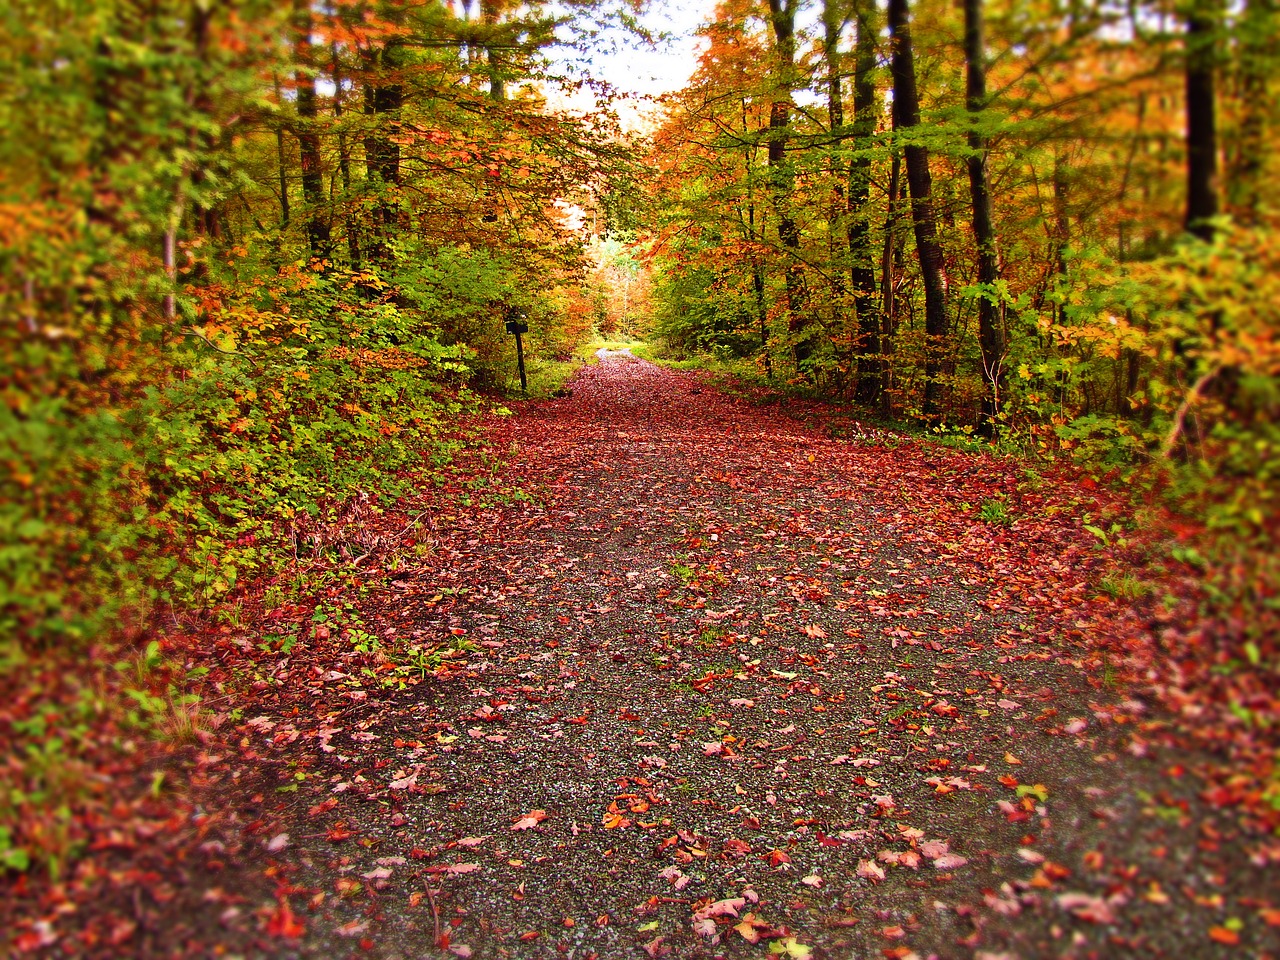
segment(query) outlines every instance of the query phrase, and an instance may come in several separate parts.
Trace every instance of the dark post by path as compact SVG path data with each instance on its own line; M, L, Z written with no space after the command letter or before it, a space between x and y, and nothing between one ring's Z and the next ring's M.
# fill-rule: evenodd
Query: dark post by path
M522 343L522 335L528 332L529 328L522 310L510 306L507 311L506 330L515 336L516 342L518 367L522 394L527 393L527 382Z

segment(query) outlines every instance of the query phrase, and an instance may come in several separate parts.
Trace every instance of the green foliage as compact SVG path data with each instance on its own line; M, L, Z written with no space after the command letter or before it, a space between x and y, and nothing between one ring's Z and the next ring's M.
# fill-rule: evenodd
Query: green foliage
M992 525L1007 526L1012 524L1013 518L1009 512L1007 503L1001 499L987 499L981 504L979 510L979 516L982 521Z
M82 640L126 609L139 610L156 601L207 604L227 594L241 577L296 554L318 527L335 522L346 505L359 498L385 499L400 490L399 472L412 464L472 402L460 384L470 373L464 347L441 344L424 309L401 308L373 272L312 274L289 267L274 277L236 286L215 320L188 327L188 335L164 348L173 374L146 386L127 404L82 413L66 395L10 392L11 403L0 409L0 440L8 451L0 560L10 585L3 607L3 628L39 641ZM7 370L10 383L36 362L67 377L78 358L61 345L34 344L16 353L18 363Z

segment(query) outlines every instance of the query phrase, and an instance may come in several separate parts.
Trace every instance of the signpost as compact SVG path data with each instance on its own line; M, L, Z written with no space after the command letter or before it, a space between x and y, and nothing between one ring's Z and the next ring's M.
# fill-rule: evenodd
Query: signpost
M522 342L522 335L529 331L529 327L526 321L524 312L514 307L509 307L506 312L507 318L505 325L507 332L514 335L516 339L518 365L522 394L527 393L527 383Z

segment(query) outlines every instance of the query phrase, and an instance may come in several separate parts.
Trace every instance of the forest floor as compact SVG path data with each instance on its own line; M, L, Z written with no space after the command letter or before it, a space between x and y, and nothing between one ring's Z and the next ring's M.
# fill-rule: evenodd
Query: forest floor
M82 866L59 884L21 881L0 909L12 952L26 956L489 957L1280 957L1280 838L1258 807L1231 793L1239 757L1194 728L1217 717L1142 671L1189 611L1172 601L1119 604L1097 590L1115 562L1085 528L1112 509L1097 488L1032 475L1020 464L881 435L845 420L836 437L819 412L755 405L717 391L707 378L613 355L577 374L567 398L533 402L485 424L489 447L506 461L487 493L477 474L474 504L443 510L428 492L405 512L430 511L430 532L374 556L365 589L331 590L320 606L278 605L241 625L190 638L186 654L230 694L204 747L170 755L168 785L135 802L128 835L104 826ZM414 645L453 644L459 655L405 670Z

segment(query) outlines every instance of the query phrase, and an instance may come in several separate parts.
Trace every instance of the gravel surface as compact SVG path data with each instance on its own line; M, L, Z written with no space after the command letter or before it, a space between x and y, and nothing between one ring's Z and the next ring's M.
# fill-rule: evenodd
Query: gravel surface
M476 958L769 957L815 958L1278 957L1280 844L1202 800L1193 756L1168 749L1179 722L1147 693L1122 687L1093 650L1097 547L1062 490L1013 464L889 438L845 422L841 435L718 393L702 375L669 372L629 356L611 355L578 373L566 398L529 403L485 429L504 466L471 476L477 505L398 552L362 596L335 596L286 656L262 668L225 756L202 758L196 838L148 876L177 876L152 903L133 897L135 956ZM462 653L391 687L379 681L414 646L449 641ZM260 649L271 645L230 638L219 655Z
M338 732L313 773L341 804L327 815L363 837L364 846L318 840L302 848L301 884L328 893L307 944L319 954L346 949L332 930L363 936L378 955L507 957L674 956L980 957L1269 955L1277 932L1248 913L1275 903L1275 848L1200 809L1192 785L1154 745L1163 723L1150 703L1102 687L1081 668L1080 646L1051 602L1084 593L1090 551L1073 519L992 527L974 515L979 499L1020 496L1010 466L943 451L829 440L787 418L721 397L696 376L672 373L629 357L612 357L578 375L568 399L534 404L491 428L495 446L509 452L527 499L483 513L466 541L444 543L426 584L405 573L397 596L369 598L366 613L382 633L466 636L474 649L448 682L429 681L372 706L356 732ZM1238 931L1234 946L1216 941L1212 929Z

